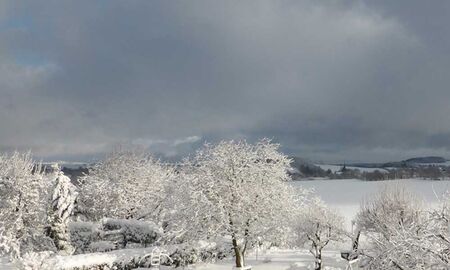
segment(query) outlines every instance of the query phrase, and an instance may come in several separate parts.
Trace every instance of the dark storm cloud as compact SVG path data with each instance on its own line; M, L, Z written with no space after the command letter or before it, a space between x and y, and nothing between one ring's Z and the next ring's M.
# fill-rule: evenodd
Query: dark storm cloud
M286 152L314 159L333 160L374 160L403 158L409 155L440 154L450 157L449 137L450 131L449 53L448 6L447 1L437 1L432 6L420 1L276 1L62 1L28 2L4 1L0 6L0 143L2 150L30 148L43 158L85 158L101 154L120 142L143 144L154 151L173 157L189 152L204 141L237 138L255 139L267 136L282 144Z

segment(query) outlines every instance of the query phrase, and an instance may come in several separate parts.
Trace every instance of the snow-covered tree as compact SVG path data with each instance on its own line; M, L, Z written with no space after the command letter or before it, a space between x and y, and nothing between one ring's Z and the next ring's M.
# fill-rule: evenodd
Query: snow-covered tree
M434 233L430 221L430 217L428 212L424 211L421 201L415 195L402 186L387 186L380 192L373 197L362 204L361 209L357 217L357 226L368 239L369 245L364 252L367 257L371 259L367 267L369 269L428 269L432 264L431 253L427 252L435 249L428 247L428 251L425 251L426 242L433 238Z
M71 182L70 178L64 175L56 163L53 166L55 180L53 189L52 204L52 209L50 217L50 236L53 240L57 248L65 254L69 254L73 253L74 249L70 244L68 225L70 217L73 213L75 202L78 196L78 193L76 188Z
M384 186L384 188L372 197L363 202L361 209L357 217L357 225L363 230L367 232L372 232L381 233L384 238L389 239L390 235L395 231L398 225L403 225L405 226L417 223L423 210L422 201L413 193L403 186L395 185Z
M82 185L80 194L80 198L83 202L87 210L94 218L98 220L104 217L119 218L150 219L154 221L159 221L162 209L161 205L166 196L165 189L166 184L173 178L174 172L173 168L165 165L144 152L135 149L129 150L124 150L120 149L111 153L106 159L97 163L90 169L88 174L81 179Z
M315 259L315 269L318 270L322 269L322 249L332 241L337 241L335 242L343 241L346 234L343 223L345 219L334 210L327 207L324 202L317 197L314 197L309 203L309 204L300 211L297 222L294 225L294 235L296 236L297 244L304 244L308 246L311 253Z
M296 204L295 199L295 192L287 182L291 178L286 174L291 160L278 151L279 146L267 140L263 140L255 144L250 144L244 141L224 141L214 145L206 145L196 153L195 157L185 161L183 168L184 188L189 196L189 203L180 203L182 210L177 212L181 215L184 214L183 220L189 225L191 235L198 238L227 237L231 238L236 260L236 267L243 267L245 263L245 252L257 242L259 237L264 241L276 242L280 240L288 223L288 219L293 215Z
M393 232L388 239L383 239L374 245L380 250L380 246L384 251L381 256L377 253L371 264L373 270L380 265L386 269L447 269L450 264L450 222L449 201L447 195L439 207L429 210L422 210L418 218L412 223L406 224L402 223L398 225L397 229L391 231Z
M14 258L18 258L27 251L42 248L47 242L43 241L44 235L44 229L47 224L47 210L49 195L50 182L43 172L42 167L33 161L29 152L24 154L16 152L11 154L0 154L0 252L7 252Z

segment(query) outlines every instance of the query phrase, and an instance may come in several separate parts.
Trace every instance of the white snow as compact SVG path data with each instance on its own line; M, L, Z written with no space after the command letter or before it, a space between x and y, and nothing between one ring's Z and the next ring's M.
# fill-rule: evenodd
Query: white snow
M249 254L246 264L252 266L252 270L301 270L312 269L313 263L313 257L307 250L271 250L258 255L258 260L256 260L256 253ZM340 254L339 251L327 250L329 251L324 251L324 269L345 269L346 265L346 261L340 258ZM200 270L231 270L233 263L232 259L228 259L214 264L199 264L191 267L191 269Z
M54 268L48 268L51 269L70 269L74 267L87 266L92 266L100 264L112 265L117 262L121 262L130 261L134 258L137 260L147 254L151 253L154 247L148 248L126 249L119 250L103 253L94 253L84 254L69 256L61 256L59 255L52 258L46 263Z
M247 259L247 265L251 265L253 270L303 270L310 269L313 264L313 258L309 252L305 250L270 250L268 251L260 251L257 258L256 253L249 253ZM57 256L49 261L48 264L54 267L49 269L69 269L75 266L86 266L104 263L112 265L114 262L127 260L133 257L139 257L151 252L152 248L140 249L119 250L106 253L94 253L71 256ZM324 252L324 260L325 269L344 269L347 262L340 258L340 251L328 250ZM189 266L187 269L203 270L231 270L234 262L232 257L216 263L203 263ZM160 269L172 269L168 267L163 267ZM7 268L0 268L1 269L9 269Z
M313 263L313 258L309 252L305 250L271 250L267 251L261 251L257 254L254 252L247 255L247 265L251 265L253 270L301 270L312 269ZM57 256L47 261L48 269L69 269L75 266L85 266L94 265L100 263L106 263L111 265L115 262L127 260L133 257L139 257L151 252L152 248L147 248L143 249L134 249L118 250L106 253L94 253L71 256ZM345 269L346 263L340 256L339 251L333 250L324 251L324 260L325 269ZM233 257L216 263L202 263L189 266L184 269L201 270L231 270L233 266ZM17 269L13 265L7 262L6 258L0 258L0 269L4 270ZM161 269L172 269L174 268L161 266ZM138 268L141 269L148 269L146 268Z
M11 270L16 269L18 268L14 266L13 263L10 262L8 257L4 256L6 257L0 257L0 269L3 270Z

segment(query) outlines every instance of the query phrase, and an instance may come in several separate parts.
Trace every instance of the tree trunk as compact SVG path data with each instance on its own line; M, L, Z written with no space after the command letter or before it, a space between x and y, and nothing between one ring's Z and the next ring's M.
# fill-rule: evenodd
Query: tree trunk
M352 246L352 250L353 252L357 252L358 251L359 241L360 236L361 232L362 231L358 229L358 230L355 237L354 237Z
M315 270L321 270L322 268L322 256L321 251L320 249L316 249L315 264Z
M244 267L244 255L241 249L237 243L237 241L234 237L232 240L233 248L235 253L235 257L236 267Z

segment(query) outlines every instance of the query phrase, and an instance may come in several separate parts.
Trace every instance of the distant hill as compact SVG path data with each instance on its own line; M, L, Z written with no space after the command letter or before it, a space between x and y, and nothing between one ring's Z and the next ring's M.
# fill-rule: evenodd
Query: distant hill
M400 161L396 161L383 163L351 163L346 165L350 166L364 168L401 168L414 167L422 165L436 165L449 166L448 160L442 157L436 156L428 156L426 157L416 157Z
M421 163L425 164L432 163L445 163L447 160L445 158L436 156L430 156L426 157L421 157L411 158L404 161L407 163Z
M393 179L397 177L402 178L411 178L415 177L427 179L439 179L449 177L450 171L450 161L442 157L436 156L427 156L423 157L416 157L398 161L379 163L343 163L327 164L321 163L315 164L305 159L297 157L291 157L293 161L289 173L293 179L306 179L317 178L340 179L352 178L368 180L372 180Z

